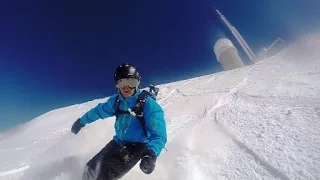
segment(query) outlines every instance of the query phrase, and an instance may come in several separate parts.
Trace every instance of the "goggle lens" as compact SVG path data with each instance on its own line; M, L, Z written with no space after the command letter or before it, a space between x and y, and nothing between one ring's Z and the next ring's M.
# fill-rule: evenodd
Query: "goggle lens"
M129 78L127 79L122 79L118 80L117 85L118 88L126 88L126 87L131 89L135 89L137 86L138 88L139 82L137 79Z

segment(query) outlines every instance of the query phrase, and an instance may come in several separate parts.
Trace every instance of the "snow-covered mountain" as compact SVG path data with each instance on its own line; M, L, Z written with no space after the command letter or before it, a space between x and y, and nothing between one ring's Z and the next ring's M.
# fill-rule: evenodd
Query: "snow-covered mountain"
M156 170L150 175L143 174L137 166L122 179L186 180L237 179L279 179L283 180L292 179L320 179L320 50L320 34L314 34L304 37L275 56L250 66L234 70L166 84L160 85L159 101L165 110L168 132L168 143L158 160ZM80 179L84 164L110 140L114 133L113 126L114 118L99 120L87 126L77 135L71 134L70 127L75 120L98 103L106 100L106 98L51 111L21 126L16 130L0 134L0 179L11 180L43 180Z

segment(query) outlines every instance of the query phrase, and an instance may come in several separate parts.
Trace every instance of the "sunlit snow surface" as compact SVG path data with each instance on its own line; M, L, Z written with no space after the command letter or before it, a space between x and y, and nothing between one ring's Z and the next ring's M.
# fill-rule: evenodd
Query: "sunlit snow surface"
M277 55L273 57L244 68L234 70L162 85L160 86L159 102L165 110L168 134L167 150L163 151L157 162L156 170L150 175L143 174L137 166L122 179L126 180L133 179L141 180L145 179L172 180L180 179L188 180L235 179L320 179L320 34L306 36ZM114 117L98 121L85 127L77 136L70 133L70 127L75 120L100 102L106 101L106 98L51 111L15 129L0 134L0 180L80 180L85 163L111 139L114 133L113 127Z

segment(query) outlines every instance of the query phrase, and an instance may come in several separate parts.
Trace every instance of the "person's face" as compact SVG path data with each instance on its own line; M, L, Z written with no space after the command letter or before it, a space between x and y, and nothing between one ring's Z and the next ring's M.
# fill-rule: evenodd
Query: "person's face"
M121 93L123 96L124 97L126 98L132 96L133 95L135 91L135 86L134 88L127 86L123 86L125 87L119 88Z
M120 91L123 96L124 97L126 98L131 96L134 95L135 91L135 90L138 86L139 85L139 81L136 79L130 78L126 78L128 79L120 79L117 84L117 88L118 87Z

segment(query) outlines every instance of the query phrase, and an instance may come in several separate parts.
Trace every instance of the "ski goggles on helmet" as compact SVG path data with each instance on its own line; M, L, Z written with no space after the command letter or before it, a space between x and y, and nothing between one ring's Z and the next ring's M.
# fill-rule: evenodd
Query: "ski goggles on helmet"
M137 79L131 78L128 78L124 79L119 79L117 82L117 88L122 88L129 87L131 89L137 88L139 85L139 81Z

